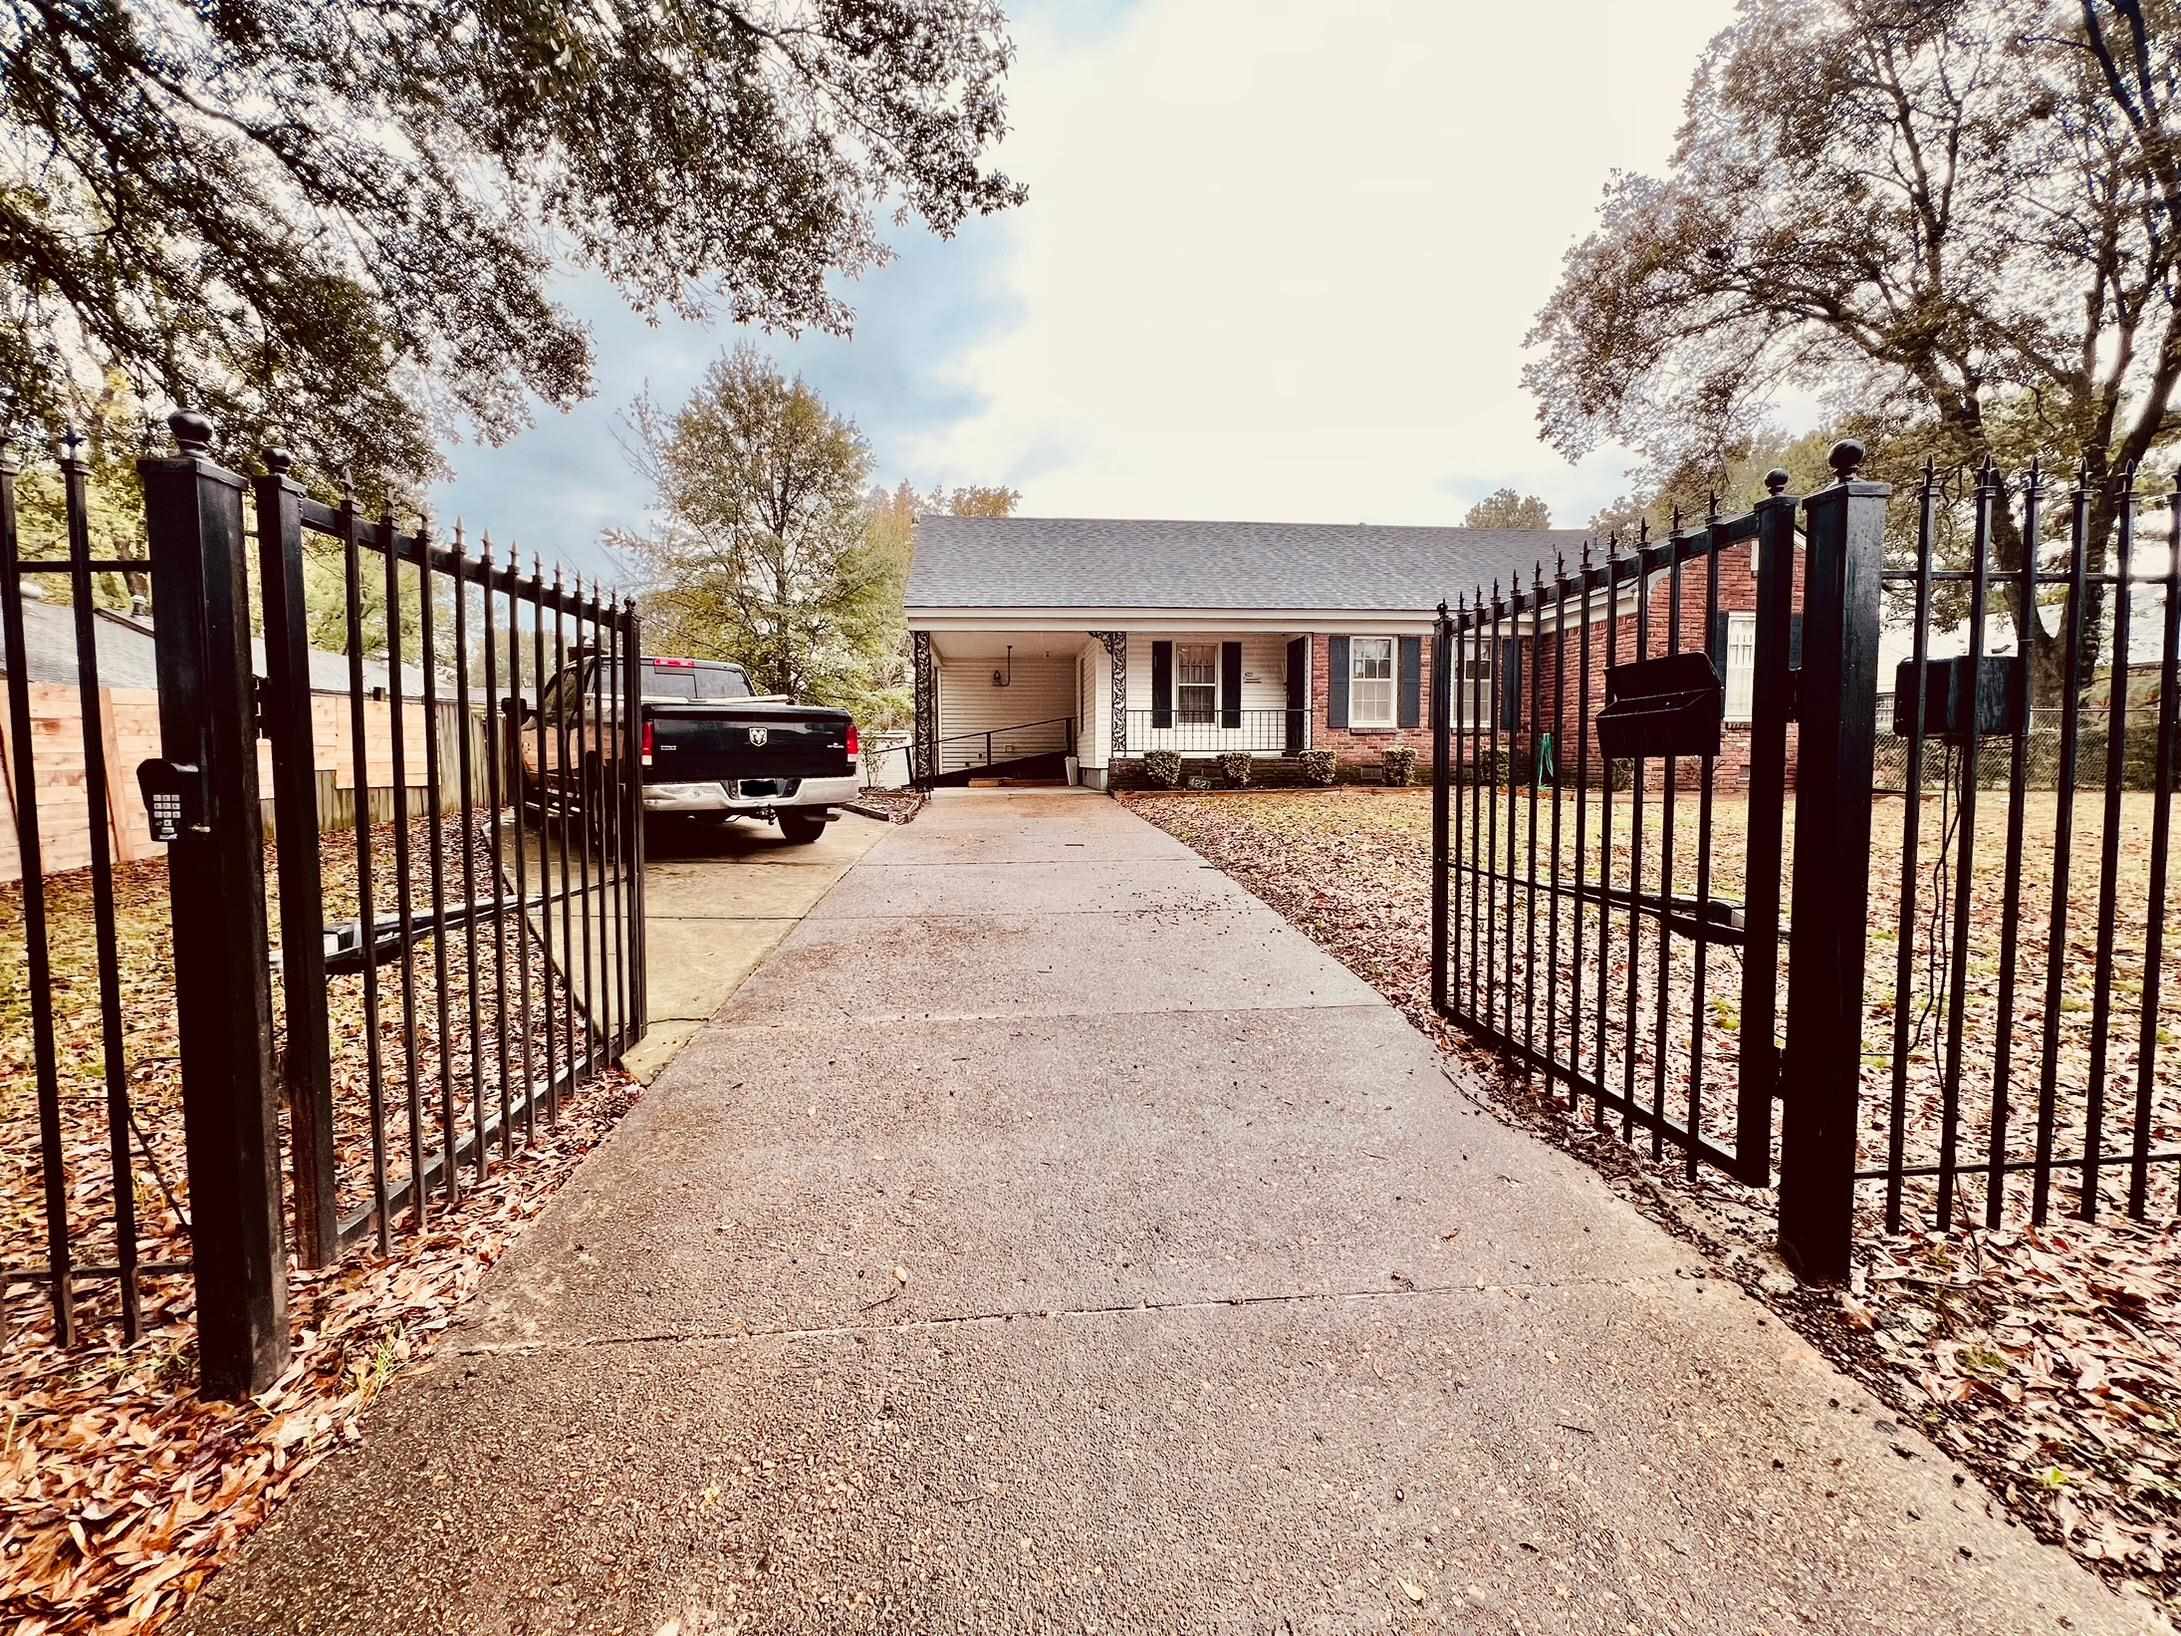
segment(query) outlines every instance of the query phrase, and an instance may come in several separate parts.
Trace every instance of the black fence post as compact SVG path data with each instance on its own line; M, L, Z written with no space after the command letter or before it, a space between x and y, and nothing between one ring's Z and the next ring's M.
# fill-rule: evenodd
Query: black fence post
M192 1216L191 1231L202 1390L210 1397L239 1398L264 1389L286 1366L288 1343L262 844L242 501L244 479L211 459L212 423L201 415L178 411L169 419L180 453L141 461L156 616L155 637L163 762L145 764L155 834L167 838L177 1019Z
M1866 950L1881 580L1888 485L1856 480L1864 449L1845 439L1830 452L1837 483L1804 500L1807 528L1803 661L1797 692L1799 731L1787 1032L1782 1068L1784 1116L1780 1187L1780 1242L1787 1259L1806 1279L1839 1280L1848 1274L1852 1234Z
M1449 762L1452 630L1447 605L1441 601L1434 629L1430 713L1432 748L1431 929L1431 996L1434 1013L1445 1016L1448 1006L1448 829L1450 786Z
M324 913L300 509L303 488L290 477L291 456L272 448L263 455L266 473L254 480L266 668L263 718L272 749L285 1030L280 1076L289 1115L298 1261L305 1267L330 1266L340 1254L324 947Z
M633 1024L632 1041L642 1038L648 1028L647 939L645 923L645 843L641 772L643 659L641 621L633 599L625 599L624 697L630 702L624 717L625 745L626 855L629 872L628 897L630 955L629 996Z
M1795 601L1796 513L1803 501L1786 492L1789 474L1777 468L1766 475L1767 498L1755 504L1756 611L1751 706L1746 854L1749 860L1744 905L1745 941L1740 1006L1736 1152L1740 1180L1761 1187L1770 1182L1774 1100L1779 1090L1777 990L1787 758L1787 727L1792 714L1791 639Z

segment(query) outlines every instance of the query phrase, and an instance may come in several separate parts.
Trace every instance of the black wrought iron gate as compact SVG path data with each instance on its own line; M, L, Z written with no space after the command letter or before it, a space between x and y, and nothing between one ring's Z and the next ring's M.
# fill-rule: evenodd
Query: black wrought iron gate
M261 1390L284 1364L286 1259L325 1266L362 1239L388 1250L399 1227L421 1228L559 1117L564 1099L642 1037L646 1016L638 697L640 626L633 606L481 550L311 495L276 449L253 480L221 465L202 416L175 415L176 455L139 462L148 546L111 561L90 551L82 463L66 455L66 550L25 558L10 467L0 467L0 601L8 659L8 759L18 855L45 1263L0 1269L49 1293L54 1339L70 1345L114 1309L82 1301L84 1287L117 1288L123 1337L138 1335L143 1281L187 1272L194 1278L200 1371L208 1393ZM38 791L79 780L33 753L57 737L31 716L39 642L26 640L24 584L40 573L68 576L83 735L81 783L91 811L85 888L39 824L79 805ZM149 760L125 769L95 725L117 708L103 687L99 656L124 636L156 661L156 686L132 694ZM141 1256L134 1154L157 1163L145 1129L178 1122L186 1188L158 1177L169 1208L151 1242L187 1251ZM95 1056L102 1062L110 1179L84 1185L86 1074L68 1067ZM123 621L92 606L92 574L149 571L152 623ZM339 653L310 648L304 577L312 558L330 574L343 615ZM134 851L131 912L158 957L117 958L115 836ZM98 1016L55 991L53 948L96 945ZM119 996L125 975L175 1018L175 1043L156 1055ZM56 923L52 906L82 901L89 926ZM259 740L270 741L271 790L260 791Z

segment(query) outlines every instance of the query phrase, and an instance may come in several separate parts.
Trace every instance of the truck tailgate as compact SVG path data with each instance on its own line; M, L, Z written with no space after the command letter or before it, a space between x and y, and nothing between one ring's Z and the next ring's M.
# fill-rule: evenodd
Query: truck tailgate
M846 748L851 717L845 712L786 705L735 705L731 704L647 705L647 717L653 726L654 758L646 779L657 782L705 782L725 779L839 777L853 772Z

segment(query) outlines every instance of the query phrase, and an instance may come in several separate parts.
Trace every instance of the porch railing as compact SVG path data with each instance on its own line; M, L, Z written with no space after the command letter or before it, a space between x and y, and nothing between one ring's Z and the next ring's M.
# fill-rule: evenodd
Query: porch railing
M1258 752L1296 752L1307 747L1305 710L1298 708L1214 708L1208 713L1195 713L1178 703L1174 708L1131 709L1127 712L1126 741L1131 755L1157 748L1187 753Z

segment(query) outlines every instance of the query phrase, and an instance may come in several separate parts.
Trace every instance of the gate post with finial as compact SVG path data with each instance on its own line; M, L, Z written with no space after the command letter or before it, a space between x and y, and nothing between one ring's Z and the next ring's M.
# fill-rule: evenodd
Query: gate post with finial
M1859 479L1864 446L1848 438L1835 444L1829 457L1837 482L1803 500L1807 535L1803 662L1794 696L1798 735L1787 1029L1781 1076L1783 1117L1780 1188L1780 1248L1801 1277L1834 1282L1847 1276L1851 1249L1862 1041L1883 545L1889 485Z
M139 770L146 789L157 794L153 833L167 840L174 976L191 1210L192 1269L196 1292L201 1386L208 1397L243 1398L267 1387L287 1364L288 1339L262 830L257 771L255 703L242 499L246 480L212 458L213 422L180 410L168 418L179 453L140 460L155 603L155 638L162 759Z

